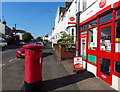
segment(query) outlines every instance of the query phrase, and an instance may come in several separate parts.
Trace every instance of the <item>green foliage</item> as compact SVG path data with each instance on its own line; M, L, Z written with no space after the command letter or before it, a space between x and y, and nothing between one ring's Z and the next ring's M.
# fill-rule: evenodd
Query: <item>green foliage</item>
M38 41L42 41L44 40L40 37L38 37L34 40Z
M74 44L74 36L72 36L64 32L61 37L62 38L58 40L57 43L57 44L62 45L66 45L64 46L68 48L73 45L71 44Z
M30 40L34 38L33 37L30 33L25 33L23 36L23 41L28 42L32 41Z

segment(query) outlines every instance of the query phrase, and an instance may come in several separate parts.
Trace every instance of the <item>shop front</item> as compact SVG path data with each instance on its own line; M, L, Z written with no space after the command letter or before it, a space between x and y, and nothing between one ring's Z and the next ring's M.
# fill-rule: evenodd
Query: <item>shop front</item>
M95 75L109 84L118 90L120 85L119 83L120 81L120 1L118 0L111 0L111 3L110 0L99 0L95 3L80 15L80 52L82 57L83 63L83 67L89 71L90 71L95 74Z

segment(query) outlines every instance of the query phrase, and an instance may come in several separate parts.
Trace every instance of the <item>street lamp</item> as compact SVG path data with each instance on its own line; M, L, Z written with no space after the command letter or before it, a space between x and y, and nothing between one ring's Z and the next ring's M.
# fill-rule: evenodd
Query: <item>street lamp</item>
M16 23L15 25L15 43L16 41Z

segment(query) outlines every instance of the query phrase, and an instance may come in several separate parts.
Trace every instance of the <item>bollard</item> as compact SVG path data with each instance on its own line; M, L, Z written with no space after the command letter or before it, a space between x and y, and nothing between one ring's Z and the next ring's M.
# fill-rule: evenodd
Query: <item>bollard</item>
M41 87L42 77L42 50L43 46L35 44L28 44L30 45L26 45L22 47L25 48L25 67L24 76L25 88L25 92L30 92L39 91Z

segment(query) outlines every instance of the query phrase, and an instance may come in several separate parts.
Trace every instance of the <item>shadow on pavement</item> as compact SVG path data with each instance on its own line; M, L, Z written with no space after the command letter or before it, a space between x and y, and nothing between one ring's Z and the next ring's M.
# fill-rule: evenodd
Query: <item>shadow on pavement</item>
M70 75L63 77L50 80L43 81L42 86L42 90L47 91L55 90L55 89L67 86L78 82L89 78L95 77L94 74L91 73L87 71L78 71L76 74Z
M45 57L53 55L53 53L47 52L49 53L45 52L44 54L44 52L42 53L43 57Z

